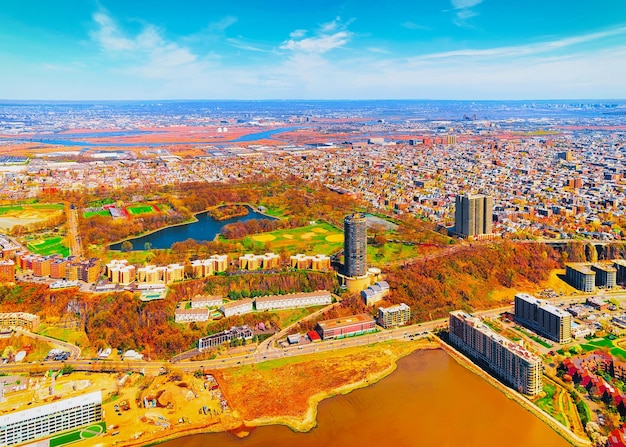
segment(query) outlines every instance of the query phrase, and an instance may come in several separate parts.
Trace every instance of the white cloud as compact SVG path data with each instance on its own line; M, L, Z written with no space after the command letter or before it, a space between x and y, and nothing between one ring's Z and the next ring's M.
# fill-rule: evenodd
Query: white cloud
M299 40L293 39L286 41L280 46L281 49L307 53L323 54L333 49L341 47L347 43L351 37L351 33L344 31L340 31L333 34L304 38Z
M299 29L297 30L295 30L289 34L292 39L296 39L304 37L307 33L307 30Z
M333 21L322 24L317 32L312 37L303 37L309 34L307 30L298 29L290 33L290 38L282 43L279 48L283 50L289 50L295 53L323 54L334 49L343 47L352 37L352 33L346 30L351 21L343 24L340 17L336 17Z
M457 26L464 27L469 27L468 20L473 17L480 15L471 8L475 7L483 2L483 0L451 0L451 4L455 14L453 21Z
M563 49L580 44L602 39L613 36L626 35L626 27L622 27L611 30L554 40L517 46L499 47L484 49L467 49L427 54L411 58L412 61L429 60L437 60L467 58L508 58L533 55Z
M315 29L293 31L281 45L271 46L239 37L226 39L216 35L211 42L231 50L230 46L252 51L264 51L245 60L241 55L233 67L210 53L198 53L185 38L171 40L163 29L147 24L132 33L105 11L93 15L94 28L90 38L100 49L87 64L74 72L61 70L53 63L44 65L47 83L42 83L41 70L20 70L21 76L0 72L0 97L15 97L15 91L24 91L29 96L41 99L80 98L123 99L173 99L214 98L218 99L325 98L517 99L626 97L626 85L622 78L626 68L626 27L564 38L555 38L523 45L488 48L464 49L399 58L384 53L389 47L372 45L359 51L341 51L341 58L333 58L333 50L347 47L354 37L345 22L333 21L336 27L321 25ZM457 5L471 5L469 1ZM600 46L605 50L591 49Z
M341 24L341 20L340 17L336 17L333 21L322 24L320 29L322 33L329 33L334 31L339 28Z
M159 29L151 25L146 25L139 33L134 36L124 32L113 18L103 11L94 13L93 18L97 26L91 34L92 39L98 44L106 56L112 58L116 61L115 70L149 78L181 78L190 73L196 73L201 70L207 68L206 62L199 59L190 49L166 40Z
M132 51L135 46L132 40L122 36L116 24L109 16L102 12L93 13L93 18L99 27L98 29L91 33L92 38L98 42L104 51Z

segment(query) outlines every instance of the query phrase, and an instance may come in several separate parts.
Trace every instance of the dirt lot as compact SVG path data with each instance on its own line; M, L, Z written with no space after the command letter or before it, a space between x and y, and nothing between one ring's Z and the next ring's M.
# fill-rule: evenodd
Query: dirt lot
M269 424L285 424L296 430L308 430L315 425L317 405L322 399L374 383L394 370L396 360L416 350L437 347L435 343L424 340L417 342L393 342L278 360L229 370L205 371L206 375L185 374L175 371L156 377L131 374L72 373L55 379L54 396L50 394L51 377L30 377L28 390L7 394L7 402L0 405L0 413L30 408L29 401L38 404L97 390L102 392L104 418L107 426L107 433L99 437L74 443L77 447L108 446L117 445L138 446L195 433L224 431Z

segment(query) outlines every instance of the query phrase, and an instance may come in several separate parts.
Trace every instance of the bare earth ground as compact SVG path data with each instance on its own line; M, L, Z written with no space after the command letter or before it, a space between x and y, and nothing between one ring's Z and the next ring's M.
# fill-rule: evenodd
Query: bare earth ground
M25 209L21 210L10 211L1 215L0 218L0 229L5 229L9 230L16 225L26 225L37 222L44 221L55 215L64 212L58 210L40 209L36 209L25 207Z
M190 434L236 430L245 435L245 427L278 424L285 424L298 431L305 431L315 427L318 402L326 398L372 384L394 371L398 359L418 349L431 349L439 346L434 342L424 340L412 342L392 342L307 356L296 357L214 372L219 388L212 390L213 381L175 372L154 378L133 374L120 386L120 375L93 374L89 376L94 383L93 389L102 389L107 430L107 435L75 443L76 447L109 446L116 445L137 446ZM156 397L157 408L141 408L136 403L136 397ZM130 404L130 410L117 412L114 407L126 399ZM117 394L115 400L109 400Z

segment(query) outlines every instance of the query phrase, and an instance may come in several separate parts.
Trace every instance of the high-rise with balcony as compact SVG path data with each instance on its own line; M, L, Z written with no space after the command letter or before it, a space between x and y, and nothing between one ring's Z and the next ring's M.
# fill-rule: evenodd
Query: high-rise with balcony
M364 214L358 213L344 217L344 274L349 277L359 277L367 274L367 220Z
M472 237L492 234L492 229L493 219L492 215L493 211L493 198L490 196L474 194L466 194L457 196L455 204L455 233L467 237Z
M542 389L541 371L542 367L541 359L521 346L501 336L483 324L481 320L462 311L457 311L449 313L449 339L451 344L470 357L480 365L485 367L517 391L532 396L538 394Z

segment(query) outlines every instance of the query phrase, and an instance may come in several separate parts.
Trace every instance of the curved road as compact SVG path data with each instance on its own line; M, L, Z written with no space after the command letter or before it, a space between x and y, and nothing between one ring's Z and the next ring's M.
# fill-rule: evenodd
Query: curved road
M73 360L64 362L52 361L45 362L4 364L0 366L0 372L39 372L68 365L77 370L98 372L119 371L134 371L149 374L157 374L172 370L178 370L186 372L193 372L201 368L208 369L220 369L265 362L271 360L326 351L338 350L349 347L360 346L386 341L391 339L408 341L425 337L432 335L432 331L438 328L447 326L448 318L443 318L438 320L416 324L340 340L331 340L283 348L276 348L259 344L254 352L247 353L209 360L183 362L174 364L170 362L97 360L79 359L80 349L70 344L46 337L21 331L25 335L33 336L61 346L72 353ZM473 313L480 317L489 317L513 310L513 305ZM567 304L579 302L591 294L575 295L549 301L555 304ZM626 299L626 293L606 294L606 298Z

